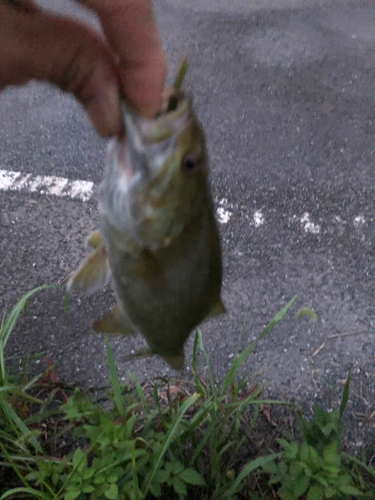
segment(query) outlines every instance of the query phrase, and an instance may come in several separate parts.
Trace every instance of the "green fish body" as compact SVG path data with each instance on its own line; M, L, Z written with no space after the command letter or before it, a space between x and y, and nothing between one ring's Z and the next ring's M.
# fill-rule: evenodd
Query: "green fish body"
M184 363L184 343L193 329L208 317L225 312L221 299L222 266L220 242L208 180L207 156L203 131L194 114L191 99L182 92L176 91L169 96L164 110L153 120L144 119L128 109L124 111L126 138L114 140L109 146L104 177L99 190L100 232L90 236L88 243L94 250L69 280L68 290L90 293L103 287L112 278L118 304L93 324L96 331L131 335L139 331L145 338L152 354L158 354L174 368L182 368Z

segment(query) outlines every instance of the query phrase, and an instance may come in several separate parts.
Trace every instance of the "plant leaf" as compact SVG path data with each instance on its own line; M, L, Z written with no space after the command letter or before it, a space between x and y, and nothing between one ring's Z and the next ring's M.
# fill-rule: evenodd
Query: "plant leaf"
M174 477L172 482L174 490L180 495L186 495L186 483L183 481L177 476L175 477Z
M179 410L174 417L168 431L165 436L163 444L150 473L146 481L144 489L144 495L146 498L149 488L149 486L153 479L156 472L159 468L163 457L167 450L175 432L184 414L191 405L199 398L199 394L195 393L184 401Z
M293 495L294 493L295 498L299 498L303 493L305 493L308 488L310 482L310 478L308 476L302 475L296 478L293 490Z
M64 500L74 500L80 495L80 491L69 491L71 492L67 492L64 497Z
M204 479L202 477L198 472L193 469L189 468L187 468L180 473L179 476L182 480L189 484L196 485L204 485L205 483Z
M226 492L226 498L232 498L236 494L237 490L244 478L257 468L262 467L266 464L273 461L277 458L281 456L280 452L279 454L275 454L267 456L261 456L247 464L243 468L236 478L233 482L231 486Z
M117 488L116 484L111 484L109 488L105 491L104 496L110 500L116 500L118 497L118 486Z
M352 485L344 485L339 488L341 492L347 495L363 496L363 493L358 489Z
M338 464L340 460L338 454L338 441L339 440L335 439L333 441L326 446L323 452L323 456L326 462L330 463L328 464L338 465Z
M318 485L313 485L309 490L307 495L306 500L322 500L323 498L323 492L322 488Z
M305 307L304 308L300 308L297 313L297 319L300 320L305 316L308 316L311 320L311 321L315 323L317 319L317 318L316 314L309 308Z

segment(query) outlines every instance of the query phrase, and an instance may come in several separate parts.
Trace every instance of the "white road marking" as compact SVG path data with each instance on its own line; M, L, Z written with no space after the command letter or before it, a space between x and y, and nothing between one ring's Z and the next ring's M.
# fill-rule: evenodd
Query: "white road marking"
M76 200L86 201L90 200L95 190L95 185L92 181L77 180L71 181L66 178L53 176L35 176L31 174L24 174L20 172L16 172L5 170L0 170L0 191L23 191L70 198Z
M58 196L86 202L91 199L97 188L93 182L82 180L70 180L66 178L53 176L41 176L0 169L0 191L7 191L26 192ZM214 200L219 206L216 211L216 215L217 219L220 224L227 224L236 210L242 213L249 210L247 206L229 203L226 198ZM313 223L310 219L310 214L306 212L301 216L293 215L293 220L299 220L301 228L305 233L317 234L321 234L321 225ZM245 215L246 220L253 219L250 224L258 228L266 223L266 216L259 210L255 210L252 215ZM362 215L358 215L352 219L352 223L356 229L374 221L374 218L366 218ZM348 223L338 215L332 218L337 222L343 224Z
M261 211L260 210L256 210L253 216L254 223L255 227L259 227L265 223L265 217Z
M308 232L314 234L319 234L321 230L321 226L317 224L312 223L310 220L310 216L308 212L305 212L300 220L302 225L305 232Z
M223 198L218 202L220 206L221 205L219 208L217 208L216 214L218 222L222 224L227 224L232 216L232 212L228 209L229 205L232 209L232 205L228 204L228 200L225 198Z
M362 215L358 215L360 216L356 216L353 221L355 227L357 228L365 224L366 222L366 220L364 216Z
M224 224L228 223L232 214L230 211L226 210L222 207L218 207L216 212L219 223Z
M339 216L335 216L334 219L337 222L341 224L346 224L346 221L344 220Z

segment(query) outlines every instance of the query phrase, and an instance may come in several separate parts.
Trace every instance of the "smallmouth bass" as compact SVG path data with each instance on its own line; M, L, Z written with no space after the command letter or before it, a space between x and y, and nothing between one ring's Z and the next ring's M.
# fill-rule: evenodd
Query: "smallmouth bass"
M176 370L184 366L184 344L192 330L207 318L226 312L221 300L222 266L220 241L208 179L208 165L204 134L193 110L191 97L177 88L167 94L164 105L158 116L151 120L145 119L124 106L125 138L112 140L108 148L105 174L99 189L99 206L100 232L92 233L87 243L94 249L68 281L67 290L90 294L102 288L112 279L118 304L93 324L97 332L133 335L140 331L150 348L140 353L144 355L158 354Z

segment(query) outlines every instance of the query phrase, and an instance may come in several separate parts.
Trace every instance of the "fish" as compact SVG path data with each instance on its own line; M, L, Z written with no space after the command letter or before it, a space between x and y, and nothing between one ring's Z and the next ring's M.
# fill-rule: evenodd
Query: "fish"
M180 89L182 68L177 77L179 84L165 91L163 105L154 119L145 119L124 103L123 114L126 133L124 137L113 139L108 146L104 175L98 192L99 230L88 236L87 245L93 249L68 281L67 291L90 294L102 289L112 280L117 304L94 322L93 327L97 332L130 336L140 332L148 344L147 348L140 350L135 356L159 355L174 369L181 370L185 362L184 345L191 332L205 320L226 312L221 296L222 278L222 251L209 180L208 160L204 131L195 114L192 95Z

